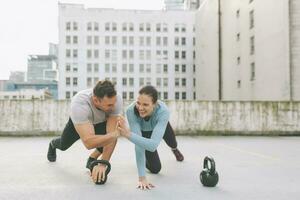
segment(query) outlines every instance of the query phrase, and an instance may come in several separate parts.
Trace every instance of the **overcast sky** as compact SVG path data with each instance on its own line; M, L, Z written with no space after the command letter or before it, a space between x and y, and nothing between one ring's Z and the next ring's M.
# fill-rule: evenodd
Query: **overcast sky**
M10 72L18 70L26 71L27 65L27 56L31 54L48 54L48 43L58 43L58 2L65 3L76 3L83 4L87 7L91 7L125 9L134 9L159 10L163 8L163 0L59 0L8 0L2 2L0 8L0 80L8 79Z

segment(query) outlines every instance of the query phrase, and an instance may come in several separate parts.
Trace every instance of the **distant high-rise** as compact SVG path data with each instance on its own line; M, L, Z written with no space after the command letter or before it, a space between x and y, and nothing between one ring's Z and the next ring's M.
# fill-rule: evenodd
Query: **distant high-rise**
M165 8L165 10L183 10L184 8L184 0L164 0Z
M16 82L24 82L25 80L25 72L23 71L12 71L10 72L9 81Z

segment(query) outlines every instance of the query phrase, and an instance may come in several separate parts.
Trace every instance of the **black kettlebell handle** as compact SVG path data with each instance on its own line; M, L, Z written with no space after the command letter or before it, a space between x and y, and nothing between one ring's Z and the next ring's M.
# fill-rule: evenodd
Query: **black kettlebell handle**
M105 173L105 179L103 182L102 179L99 183L97 179L96 184L103 184L105 183L107 179L107 175L108 175L111 169L111 164L106 160L96 160L92 162L91 163L89 168L91 173L92 173L92 171L95 166L99 164L103 164L107 166Z
M208 170L208 171L211 175L215 174L215 170L216 170L214 159L212 157L206 156L204 159L203 168L207 170ZM208 167L208 162L210 162L210 170Z

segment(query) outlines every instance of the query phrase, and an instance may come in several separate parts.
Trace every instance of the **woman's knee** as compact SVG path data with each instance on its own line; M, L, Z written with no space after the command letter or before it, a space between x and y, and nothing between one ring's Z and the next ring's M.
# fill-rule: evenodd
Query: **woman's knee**
M161 164L157 165L155 165L147 167L150 172L154 174L158 174L161 170Z

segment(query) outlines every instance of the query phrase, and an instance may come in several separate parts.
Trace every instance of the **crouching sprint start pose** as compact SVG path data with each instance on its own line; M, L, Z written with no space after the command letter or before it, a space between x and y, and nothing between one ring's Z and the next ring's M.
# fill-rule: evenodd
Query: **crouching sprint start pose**
M177 148L177 143L174 132L169 122L170 113L166 105L162 102L158 100L158 91L152 86L145 86L139 91L139 95L136 102L133 102L127 109L126 114L129 125L128 127L125 119L121 117L118 123L118 127L121 135L129 139L133 143L135 144L136 160L139 178L138 184L138 188L143 189L150 189L155 186L148 182L145 175L145 167L152 173L156 174L160 172L161 168L161 162L157 150L156 150L161 140L164 139L167 144L171 149L178 161L183 161L184 157Z
M71 101L71 108L70 117L65 127L61 136L52 140L49 145L48 150L47 157L50 162L56 162L56 149L63 151L67 150L71 145L80 138L84 145L87 149L92 149L96 148L87 161L86 167L90 168L92 162L96 161L101 154L101 160L103 160L107 163L110 159L115 147L119 133L117 129L117 120L122 111L122 106L123 104L121 96L117 95L114 85L109 81L99 81L94 88L81 91L74 96ZM106 164L99 164L93 167L91 175L94 182L102 181L106 180Z

